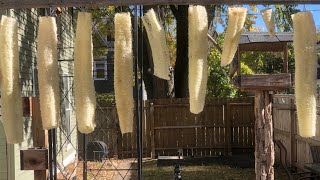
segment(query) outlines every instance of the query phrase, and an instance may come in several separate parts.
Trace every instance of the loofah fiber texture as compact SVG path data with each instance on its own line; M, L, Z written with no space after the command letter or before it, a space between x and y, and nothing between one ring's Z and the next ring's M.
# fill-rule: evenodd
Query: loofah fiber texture
M5 16L2 16L1 20L0 31L0 45L1 61L0 65L1 77L1 82L2 116L2 120L6 137L7 143L11 144L20 143L24 140L22 109L21 89L20 84L19 72L20 70L19 59L18 36L17 21L13 18Z
M190 103L190 112L194 114L198 114L203 111L205 101L207 82L208 75L207 74L207 59L208 41L207 37L208 31L208 26L207 13L205 7L201 6L190 6L188 10L189 26L189 73L188 77L189 83L188 82L189 87Z
M166 42L165 33L161 23L158 19L153 9L150 9L142 18L143 23L146 29L151 48L152 52L153 61L154 67L154 75L160 78L167 80L169 80L169 61L170 63L169 49Z
M261 10L260 13L266 26L268 31L270 35L274 36L275 35L275 31L274 14L273 9L269 8L268 8Z
M39 22L38 34L37 55L38 73L39 85L40 103L40 107L43 126L43 129L48 129L55 128L59 126L60 114L60 98L59 91L60 93L59 84L59 72L58 68L57 47L57 32L56 19L53 17L40 17Z
M225 66L229 64L230 64L234 57L240 40L240 36L243 30L244 24L246 17L247 9L242 7L229 7L228 10L228 24L225 36L221 58L221 66Z
M78 130L82 133L87 134L93 132L96 126L95 119L96 101L94 84L93 75L93 59L92 24L91 13L79 12L77 22L75 42L74 61L74 86L76 114L78 126Z
M293 40L295 60L295 94L297 110L299 134L303 137L310 137L315 136L316 130L316 85L317 63L317 53L316 49L317 37L315 24L311 12L300 12L292 15L294 34Z
M114 80L115 96L116 104L119 120L120 127L122 134L132 132L133 130L134 105L133 92L133 62L132 39L132 32L131 18L129 13L117 13L115 16L115 49L114 72Z

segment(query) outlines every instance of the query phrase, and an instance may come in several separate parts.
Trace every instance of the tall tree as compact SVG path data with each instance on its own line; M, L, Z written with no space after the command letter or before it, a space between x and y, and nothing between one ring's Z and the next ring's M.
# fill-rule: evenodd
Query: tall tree
M180 98L187 97L189 96L188 91L188 5L183 5L175 6L171 5L170 7L175 17L176 21L176 59L174 76L174 80L175 94L176 98Z

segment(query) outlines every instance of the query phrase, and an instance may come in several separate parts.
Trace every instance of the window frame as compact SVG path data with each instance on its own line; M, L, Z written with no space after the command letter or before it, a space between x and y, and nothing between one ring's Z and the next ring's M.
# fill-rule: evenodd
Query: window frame
M104 57L102 60L97 60L93 61L93 74L94 80L108 80L107 61ZM104 70L104 78L98 77L97 76L97 71L99 70ZM103 64L103 67L97 67L97 64Z

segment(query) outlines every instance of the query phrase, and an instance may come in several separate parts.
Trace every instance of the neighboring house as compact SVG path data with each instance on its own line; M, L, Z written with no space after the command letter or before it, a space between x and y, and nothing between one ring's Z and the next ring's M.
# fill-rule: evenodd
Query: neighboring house
M59 152L57 155L57 161L62 163L65 165L72 162L76 155L76 150L72 147L78 147L72 144L77 144L77 130L72 131L76 124L75 114L73 110L74 102L72 86L73 76L73 60L74 24L74 13L72 8L62 8L60 13L56 15L58 28L58 42L60 64L61 100L61 128L57 128L57 142L56 147ZM19 22L18 24L20 60L20 72L22 91L22 96L25 97L38 96L37 77L37 72L36 67L37 62L36 53L36 42L39 17L48 14L45 9L21 9L17 10L10 10L0 11L0 13L16 18ZM28 116L24 118L24 142L12 145L6 143L5 136L2 124L0 122L0 180L28 180L33 179L33 171L24 171L20 170L20 150L33 147L32 133L31 128L32 117Z
M114 57L113 42L112 42L106 55L98 59L94 60L93 68L94 68L93 72L94 78L95 89L97 93L114 93Z

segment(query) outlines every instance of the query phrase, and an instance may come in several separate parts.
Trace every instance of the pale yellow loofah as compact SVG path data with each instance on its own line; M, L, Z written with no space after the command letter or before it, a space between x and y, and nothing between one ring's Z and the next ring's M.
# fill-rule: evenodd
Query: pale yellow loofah
M203 111L205 101L207 82L208 75L207 74L207 63L208 41L207 35L208 33L208 26L207 13L205 7L201 6L190 6L188 11L189 25L189 74L188 78L189 82L190 107L190 113L198 114Z
M269 8L267 8L260 11L260 12L262 16L264 22L270 35L275 35L275 31L274 14L273 9Z
M59 84L59 77L57 53L57 32L56 19L53 17L40 17L39 22L38 36L37 53L38 74L39 84L40 103L40 107L43 126L43 129L48 129L55 128L59 126L60 114L60 98L59 91L60 93Z
M142 18L144 25L146 29L151 48L154 66L154 75L160 78L167 80L169 80L169 61L170 63L169 49L166 42L165 33L160 21L158 19L153 9L150 9Z
M125 133L132 132L133 128L134 107L133 90L133 63L132 40L132 31L131 18L129 13L117 13L115 16L115 42L114 79L115 97L117 110L119 118L120 129L123 134Z
M74 86L75 100L76 114L78 126L78 130L82 133L87 134L93 132L96 126L95 119L96 101L94 84L93 75L93 59L92 24L91 13L79 12L78 15L76 31L75 47L74 56Z
M0 65L1 77L1 93L2 105L1 109L2 111L2 120L6 137L7 143L12 144L17 143L21 143L24 139L22 111L22 106L21 91L19 75L20 68L19 61L18 35L17 22L13 17L2 16L1 20L0 37L0 55L1 61Z
M302 137L310 137L315 136L316 130L316 85L317 63L317 53L316 49L317 37L315 24L311 12L300 12L292 15L294 34L294 40L293 40L295 60L295 94L297 110L299 132Z
M241 34L243 30L244 24L246 17L247 9L242 7L229 7L228 10L228 24L226 32L224 41L223 50L221 57L221 66L225 66L231 63L237 50L237 49L240 39Z

